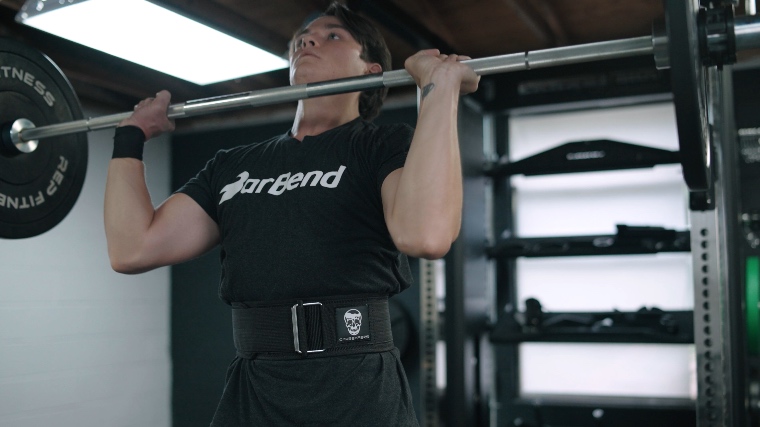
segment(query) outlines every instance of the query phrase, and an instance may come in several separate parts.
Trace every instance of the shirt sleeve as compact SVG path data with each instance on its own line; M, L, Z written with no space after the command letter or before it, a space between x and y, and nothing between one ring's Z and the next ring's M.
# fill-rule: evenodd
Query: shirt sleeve
M382 127L378 135L376 161L378 166L377 173L377 184L380 189L386 177L392 172L404 166L414 132L413 128L406 124L399 124L391 126Z
M214 171L218 164L220 156L218 152L215 157L207 162L204 168L194 177L176 191L174 193L182 193L187 195L200 205L204 210L214 221L218 223L218 219L216 207L214 186L211 179L214 175Z

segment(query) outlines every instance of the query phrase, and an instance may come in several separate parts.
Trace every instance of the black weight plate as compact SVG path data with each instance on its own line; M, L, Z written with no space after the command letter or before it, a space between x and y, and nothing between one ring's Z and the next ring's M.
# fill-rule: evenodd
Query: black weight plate
M665 5L668 34L669 56L672 88L674 99L681 161L685 182L691 191L705 191L711 187L711 137L708 119L708 89L705 69L701 62L697 13L699 9L698 0L667 0Z
M34 152L16 154L8 152L0 152L0 237L13 239L33 237L48 231L62 221L74 206L83 185L87 167L88 151L86 134L78 134L42 139ZM36 127L82 119L82 113L78 99L69 82L59 69L49 58L32 48L8 38L0 38L0 125L10 124L20 118L29 119Z

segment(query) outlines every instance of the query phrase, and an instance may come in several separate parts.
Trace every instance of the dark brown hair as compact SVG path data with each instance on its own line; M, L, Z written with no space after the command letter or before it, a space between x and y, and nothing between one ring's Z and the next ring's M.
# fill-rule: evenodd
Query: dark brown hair
M379 63L383 71L389 71L391 66L391 55L383 37L379 30L367 19L349 9L344 5L334 1L319 17L330 16L336 17L347 29L352 36L362 47L361 59L369 63ZM382 88L362 92L359 101L359 112L361 117L366 120L370 120L378 116L389 88ZM291 46L294 46L295 35L299 34L313 19L298 30L291 41Z

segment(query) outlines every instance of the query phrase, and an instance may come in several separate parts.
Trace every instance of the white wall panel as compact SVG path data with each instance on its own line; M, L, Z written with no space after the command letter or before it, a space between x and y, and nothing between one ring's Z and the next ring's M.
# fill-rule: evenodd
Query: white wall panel
M664 165L649 169L614 171L512 178L516 237L550 237L616 234L616 224L662 227L685 231L689 228L688 191L683 181L680 165ZM692 310L693 304L691 256L688 252L651 255L537 258L517 259L517 294L520 310L527 298L537 298L546 311L564 312L605 311L636 311L643 307L667 310ZM520 347L521 394L544 394L679 397L693 397L693 345L523 343ZM516 161L568 142L599 139L608 139L675 151L679 150L673 105L655 104L509 118L510 159Z
M171 422L170 392L171 378L170 342L170 273L167 267L133 277L112 272L108 259L103 224L103 199L107 166L111 155L113 129L89 133L89 157L87 174L82 192L73 209L63 221L47 233L32 238L17 240L0 240L0 384L0 425L11 427L94 427L169 426ZM167 138L148 142L145 153L148 186L155 203L163 201L170 192L170 148ZM89 108L84 116L99 116L112 112Z

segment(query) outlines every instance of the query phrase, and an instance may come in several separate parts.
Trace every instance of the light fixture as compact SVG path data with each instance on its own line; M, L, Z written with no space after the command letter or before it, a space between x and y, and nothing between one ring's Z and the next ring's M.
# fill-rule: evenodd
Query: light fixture
M194 83L204 85L288 67L288 61L282 58L145 0L28 0L16 16L16 20L24 24L92 48Z

